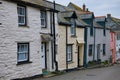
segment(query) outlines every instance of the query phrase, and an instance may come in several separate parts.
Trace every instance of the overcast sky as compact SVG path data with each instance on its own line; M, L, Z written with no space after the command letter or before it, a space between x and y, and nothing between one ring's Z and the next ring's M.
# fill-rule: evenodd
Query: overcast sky
M120 0L55 0L57 4L58 3L66 6L66 4L67 6L69 2L71 2L78 5L78 6L82 7L83 3L85 3L87 8L91 11L94 12L95 16L107 16L105 15L109 13L114 17L120 18ZM52 1L54 0L50 0L48 1Z

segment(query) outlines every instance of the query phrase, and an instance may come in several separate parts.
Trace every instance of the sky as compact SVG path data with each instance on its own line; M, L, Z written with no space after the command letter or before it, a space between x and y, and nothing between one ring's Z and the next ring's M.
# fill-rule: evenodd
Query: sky
M87 5L86 6L86 8L90 9L88 10L94 12L95 16L106 16L107 14L111 14L113 17L120 18L120 0L55 0L55 2L63 5L66 6L70 3L68 2L71 2L81 7L82 7L83 4ZM50 1L54 1L52 0L47 0Z

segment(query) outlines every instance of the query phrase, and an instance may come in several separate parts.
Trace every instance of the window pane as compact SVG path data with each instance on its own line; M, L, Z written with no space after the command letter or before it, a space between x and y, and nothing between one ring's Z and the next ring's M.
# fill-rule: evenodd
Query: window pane
M26 11L25 7L21 6L18 6L17 10L18 8L18 21L19 25L25 25L25 23L26 13L25 13Z
M72 61L72 45L68 45L67 48L67 61Z
M25 17L23 16L19 16L19 22L20 24L24 24L25 22Z
M28 59L28 51L29 53L28 48L28 44L18 44L18 62L25 61L29 60Z
M41 11L41 18L40 16L41 20L41 23L42 27L46 27L46 12L45 11Z

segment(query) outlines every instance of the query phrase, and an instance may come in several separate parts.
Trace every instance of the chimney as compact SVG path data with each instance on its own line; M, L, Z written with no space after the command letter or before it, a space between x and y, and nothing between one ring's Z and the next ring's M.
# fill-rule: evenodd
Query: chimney
M84 13L86 10L86 6L87 5L83 4L83 9Z
M111 14L107 14L107 18L110 18L111 16Z

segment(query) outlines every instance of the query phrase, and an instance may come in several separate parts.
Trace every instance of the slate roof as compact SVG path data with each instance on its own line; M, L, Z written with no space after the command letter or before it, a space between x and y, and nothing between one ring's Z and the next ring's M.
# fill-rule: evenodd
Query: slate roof
M60 4L55 3L55 9L61 12L66 11L73 11L73 10L67 7ZM44 1L44 3L48 6L46 7L53 8L53 2L52 2L45 0Z
M102 22L106 21L106 16L97 16L96 18L95 16L95 21L98 22Z
M93 20L93 24L95 28L104 28L104 27L94 21Z
M85 13L82 8L71 2L70 2L67 7L71 8L71 9L76 11L76 13L80 15L78 16L82 19L88 19L94 17L94 13L89 11L85 11Z
M70 2L67 7L71 8L72 10L83 11L83 9L71 2Z
M120 33L120 19L113 17L108 17L107 20L106 26L107 26L113 31L119 31Z
M76 12L68 11L66 12L59 12L58 16L58 20L59 24L62 24L71 25L70 17L72 17L72 15ZM79 18L77 18L76 21L76 25L79 26L85 27L86 26L90 26L84 22Z
M46 9L46 6L43 1L44 0L6 0L8 1L19 2L17 3L21 2L25 4L26 4L38 7L45 7Z
M59 12L58 12L58 22L59 24L71 25L71 22L70 19L74 15L75 16L76 15L76 17L78 17L75 11L76 11L68 7L64 6L60 4L57 4L57 3L55 4L55 9L58 10ZM89 26L84 22L81 19L78 18L76 19L76 24L77 26ZM46 5L49 5L50 8L52 8L53 7L53 3L49 1L45 1L45 3ZM75 15L74 14L75 14Z

